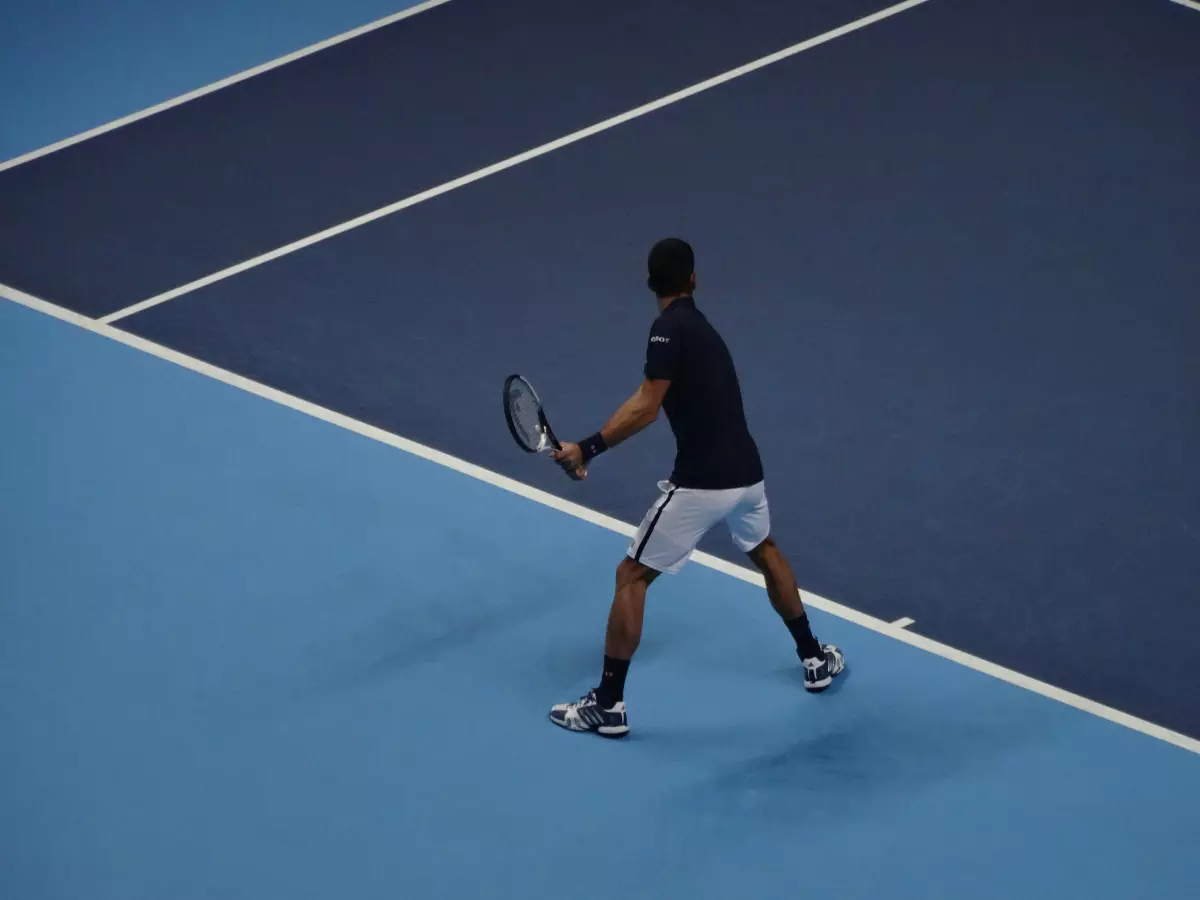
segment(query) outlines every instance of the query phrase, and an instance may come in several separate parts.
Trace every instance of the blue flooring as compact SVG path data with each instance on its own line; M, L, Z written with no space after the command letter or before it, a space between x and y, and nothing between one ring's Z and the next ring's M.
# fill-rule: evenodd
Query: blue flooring
M1054 14L1041 2L996 3L933 3L712 91L122 322L130 330L634 523L669 470L671 444L665 425L598 462L595 481L577 487L513 450L499 421L497 387L513 369L533 377L563 434L590 433L636 385L652 306L641 277L646 247L663 234L684 233L700 251L700 302L731 341L768 471L775 530L808 588L889 620L911 615L922 633L1184 732L1200 735L1200 662L1190 636L1199 630L1200 478L1197 474L1200 308L1192 301L1200 260L1184 237L1200 227L1200 137L1190 123L1200 72L1193 64L1200 23L1176 7L1057 0ZM1113 677L1113 659L1123 649L1155 658ZM724 536L712 536L705 549L737 558Z
M817 633L848 648L852 670L835 690L815 698L804 694L788 639L758 588L696 566L654 585L645 644L629 679L633 736L618 744L561 733L544 720L546 705L587 688L595 673L612 571L624 538L8 303L0 305L0 414L12 437L0 445L0 660L0 796L0 896L34 898L491 897L631 897L794 897L799 889L851 898L1192 897L1200 772L1195 756L814 611Z
M0 161L11 159L191 91L415 4L418 0L256 0L209 0L202 4L168 0L107 0L102 4L65 0L0 4L0 147Z
M817 633L849 651L850 676L822 698L803 694L787 640L758 589L697 566L656 585L629 690L634 737L618 746L559 733L544 721L548 704L580 694L594 680L618 536L4 302L0 327L0 898L613 896L792 897L798 890L854 897L1193 897L1200 774L1194 756L815 612ZM131 329L628 520L640 515L670 457L665 427L599 461L594 482L578 487L514 451L499 421L497 384L514 367L534 376L563 432L590 430L633 385L650 312L638 275L649 240L682 231L701 249L702 303L733 342L769 471L776 524L806 586L886 617L915 614L921 631L1182 730L1200 734L1195 684L1197 451L1196 260L1184 237L1197 229L1195 14L1167 3L935 3L550 157L126 323ZM0 280L98 314L371 205L616 111L869 11L852 4L643 3L636 9L457 0L419 26L209 107L82 147L0 182ZM386 13L365 2L334 7L137 4L0 10L0 158L31 149ZM611 847L603 883L572 877ZM1155 667L1112 663L1151 647ZM676 53L634 53L658 34Z

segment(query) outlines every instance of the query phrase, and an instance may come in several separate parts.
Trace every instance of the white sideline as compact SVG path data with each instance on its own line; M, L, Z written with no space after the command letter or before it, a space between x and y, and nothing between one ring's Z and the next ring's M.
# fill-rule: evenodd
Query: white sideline
M923 4L929 0L906 0L896 4L673 93L470 173L377 209L175 288L135 303L99 318L104 323L114 322L341 234L541 156L723 84Z
M564 513L629 537L635 533L635 527L489 470L293 396L40 299L0 283L0 297L61 320L247 392L446 467ZM802 591L802 599L810 606L899 641L1090 714L1200 755L1200 741L1006 668L907 630L898 623L889 623L827 599ZM765 585L761 574L705 553L696 553L693 558L696 563L756 585Z
M337 35L176 97L11 159L0 164L0 172L7 170L164 111L312 54L448 2L450 0L425 0L427 1Z

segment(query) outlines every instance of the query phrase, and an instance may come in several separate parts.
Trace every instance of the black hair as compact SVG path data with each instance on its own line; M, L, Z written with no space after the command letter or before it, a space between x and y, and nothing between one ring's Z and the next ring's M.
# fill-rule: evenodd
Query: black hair
M647 285L659 297L690 293L692 289L691 278L694 273L694 254L692 248L685 241L675 238L667 238L656 243L649 253Z

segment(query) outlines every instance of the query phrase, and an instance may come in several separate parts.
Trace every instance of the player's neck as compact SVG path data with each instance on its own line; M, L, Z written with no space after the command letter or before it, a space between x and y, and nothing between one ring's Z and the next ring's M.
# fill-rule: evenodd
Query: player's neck
M686 298L691 299L692 296L690 292L688 293L682 293L666 297L661 297L657 298L660 312L665 311L673 302L682 298Z

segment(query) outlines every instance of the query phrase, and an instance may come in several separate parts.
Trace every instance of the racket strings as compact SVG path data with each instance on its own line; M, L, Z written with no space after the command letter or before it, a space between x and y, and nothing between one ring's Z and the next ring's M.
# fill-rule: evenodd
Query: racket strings
M541 451L547 446L547 437L540 423L540 403L519 380L510 385L507 394L509 409L513 425L522 441L532 450Z

